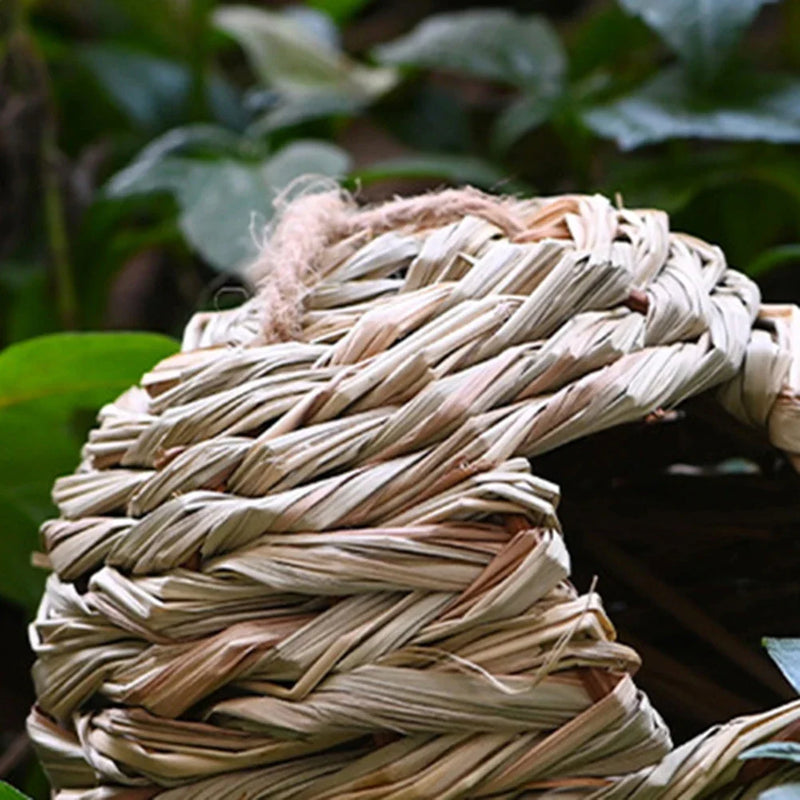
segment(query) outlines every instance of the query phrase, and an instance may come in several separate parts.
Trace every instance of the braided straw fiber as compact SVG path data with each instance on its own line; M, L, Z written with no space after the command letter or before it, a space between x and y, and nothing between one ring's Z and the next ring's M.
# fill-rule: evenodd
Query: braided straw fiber
M756 285L727 266L719 248L669 230L665 213L615 208L601 196L518 200L455 190L360 210L338 192L307 195L287 206L255 270L260 292L237 310L196 316L187 329L183 352L164 361L100 414L75 475L59 479L53 492L62 516L42 527L43 544L52 573L32 633L38 701L28 726L59 798L346 800L421 798L744 798L797 776L797 764L756 770L748 787L738 779L743 749L798 728L800 702L727 724L673 751L667 729L632 680L639 656L619 642L594 590L581 596L568 580L571 565L556 515L558 487L532 473L529 459L579 437L642 417L710 389L742 421L759 426L792 458L800 451L798 310L790 307L761 307Z

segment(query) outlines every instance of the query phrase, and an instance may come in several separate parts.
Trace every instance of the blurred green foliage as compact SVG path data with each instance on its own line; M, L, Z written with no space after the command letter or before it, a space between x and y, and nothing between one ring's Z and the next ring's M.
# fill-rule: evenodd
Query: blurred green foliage
M0 540L0 585L5 596L33 608L41 591L44 574L30 567L30 553L35 542L31 534L51 511L48 500L53 476L73 471L78 452L98 408L124 391L158 360L174 352L176 343L166 337L147 333L61 333L42 336L11 345L0 353L0 519L3 525Z
M5 782L0 781L0 800L26 800L26 796L22 794Z
M722 244L734 264L769 282L778 273L787 291L800 297L800 281L790 275L800 256L800 76L800 0L598 0L568 3L509 3L508 7L447 11L444 3L416 4L359 0L313 0L306 5L238 5L207 0L8 0L0 8L0 182L0 369L0 595L32 609L41 584L27 563L39 522L51 512L48 489L54 477L75 467L79 445L97 407L136 380L146 366L178 347L174 340L143 333L80 334L87 329L142 329L177 336L192 310L237 300L249 290L243 269L254 256L278 194L307 172L338 179L367 198L450 183L508 192L600 191L621 194L627 203L660 206L674 215L674 225Z

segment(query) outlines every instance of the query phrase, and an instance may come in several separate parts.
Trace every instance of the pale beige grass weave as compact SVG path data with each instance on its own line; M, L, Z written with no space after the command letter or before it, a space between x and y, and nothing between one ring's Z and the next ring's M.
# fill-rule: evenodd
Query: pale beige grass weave
M530 459L565 443L711 391L741 421L761 427L794 460L800 452L800 318L795 307L761 307L756 285L727 266L721 249L670 229L664 212L616 208L601 196L520 200L452 190L359 210L338 191L306 195L285 207L255 270L259 293L236 310L198 315L188 324L182 352L156 366L140 384L103 409L75 474L58 480L53 494L62 516L42 527L43 547L53 573L32 630L38 700L28 725L59 800L219 800L378 800L476 798L632 799L745 798L798 774L778 764L749 787L737 784L740 751L782 733L800 719L800 702L731 723L673 751L667 728L631 679L639 664L637 653L620 643L593 587L583 596L569 583L570 561L556 514L559 487L532 472Z

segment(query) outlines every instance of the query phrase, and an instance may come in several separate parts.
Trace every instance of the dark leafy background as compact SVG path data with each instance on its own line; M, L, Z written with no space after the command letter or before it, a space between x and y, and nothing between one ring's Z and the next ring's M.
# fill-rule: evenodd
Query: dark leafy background
M272 199L299 175L310 172L343 180L365 200L462 182L505 192L601 191L670 211L675 226L722 244L733 264L757 277L767 298L800 299L800 0L543 0L480 8L443 0L369 2L365 0L314 0L305 5L270 3L243 5L202 0L6 0L0 6L0 265L0 522L0 631L8 652L0 677L0 772L42 797L42 777L31 770L20 727L30 695L23 624L34 611L44 576L29 565L39 523L50 514L49 487L56 475L70 471L98 407L137 379L147 366L177 348L176 339L192 310L236 303L249 291L244 270L272 213Z

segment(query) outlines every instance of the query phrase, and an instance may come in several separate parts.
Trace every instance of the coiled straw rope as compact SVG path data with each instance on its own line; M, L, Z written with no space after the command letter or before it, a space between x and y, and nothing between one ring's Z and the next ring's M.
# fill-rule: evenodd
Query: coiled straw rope
M583 435L636 419L710 389L740 420L761 426L793 459L800 450L797 308L761 307L754 283L727 267L720 248L669 230L665 213L615 208L600 196L521 200L456 190L360 209L338 191L305 196L286 206L255 271L260 293L235 311L198 315L187 328L183 352L163 362L102 412L75 474L58 480L53 494L62 515L42 527L43 546L53 571L32 632L38 702L28 725L59 800L157 797L161 800L391 800L406 798L631 798L750 797L736 782L741 750L779 734L800 719L800 703L731 723L673 751L666 727L630 678L640 663L635 652L619 642L594 590L581 597L568 580L571 567L556 515L558 487L532 473L528 459ZM798 774L776 762L751 792Z

